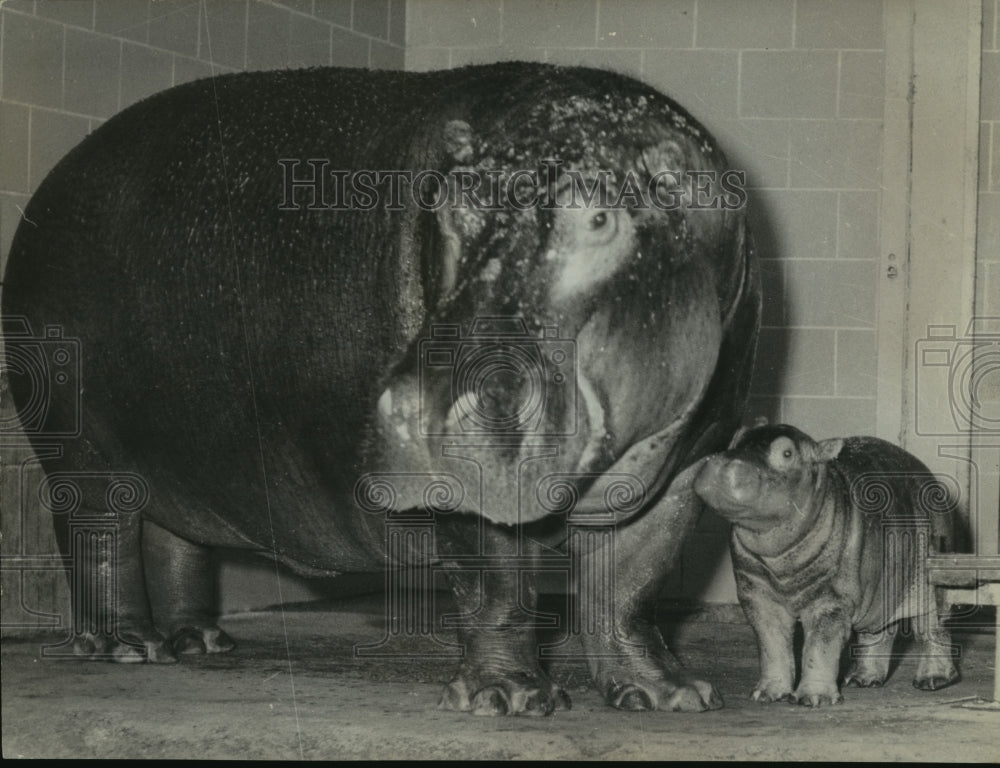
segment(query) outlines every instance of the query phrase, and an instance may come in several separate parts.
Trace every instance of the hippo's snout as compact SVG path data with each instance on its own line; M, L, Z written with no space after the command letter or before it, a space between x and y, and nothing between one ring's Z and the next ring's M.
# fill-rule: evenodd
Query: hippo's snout
M730 459L717 455L709 458L695 479L694 490L704 502L726 517L730 514L739 515L754 507L760 493L761 479L760 474L754 466L738 458Z

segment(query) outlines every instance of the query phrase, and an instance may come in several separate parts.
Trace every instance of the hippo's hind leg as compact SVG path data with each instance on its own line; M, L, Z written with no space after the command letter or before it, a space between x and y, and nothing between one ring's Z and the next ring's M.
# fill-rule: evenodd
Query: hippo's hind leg
M857 642L849 646L853 659L844 680L844 686L851 685L861 687L881 687L887 679L896 635L896 624L890 624L877 633L857 631Z
M115 498L115 487L134 497L141 494L141 482L109 473L54 470L50 465L46 482L57 540L68 567L72 633L67 643L72 655L97 660L168 663L177 661L164 638L154 626L145 587L141 546L142 522L140 509L116 508L107 501ZM67 499L74 499L72 505L63 509L60 504ZM51 655L62 655L57 647Z
M143 526L143 559L145 566L145 581L156 626L167 636L168 646L176 654L191 654L225 652L235 647L232 639L217 626L215 569L211 559L211 550L182 538L147 520Z
M614 529L613 538L605 538L590 551L580 552L580 579L599 582L577 584L575 610L579 612L580 625L598 628L596 632L584 632L581 637L591 673L600 691L610 705L627 710L703 711L723 707L722 698L710 683L696 679L687 673L669 650L655 624L655 605L664 582L679 556L681 543L693 527L701 507L691 488L699 463L680 474L662 499L640 517ZM607 570L605 563L613 564L606 579L600 575Z
M569 696L548 678L539 663L536 633L532 618L536 595L532 574L515 566L502 567L505 559L515 557L518 551L516 537L482 520L484 555L496 562L494 567L450 569L448 575L460 612L457 622L459 640L465 645L465 655L456 673L446 686L439 704L440 709L464 711L479 715L549 715L556 709L570 709ZM447 553L470 543L469 534L475 532L477 522L450 523L448 530L439 529L438 550L447 565Z
M931 691L946 687L960 680L960 674L954 660L952 643L950 631L944 626L942 619L947 615L947 608L940 591L935 591L934 609L913 618L915 634L920 645L920 657L913 685L920 690Z

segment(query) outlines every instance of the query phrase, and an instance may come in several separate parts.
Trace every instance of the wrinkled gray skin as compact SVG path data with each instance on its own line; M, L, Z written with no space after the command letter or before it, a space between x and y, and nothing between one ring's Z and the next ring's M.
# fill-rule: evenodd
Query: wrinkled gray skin
M844 681L859 686L881 686L887 678L898 621L909 616L922 649L914 687L933 691L959 680L951 654L950 635L938 619L944 612L927 586L924 559L927 554L954 549L954 510L943 487L920 461L902 449L870 436L815 442L799 430L786 425L761 426L737 435L728 451L707 459L693 484L697 495L733 525L731 542L738 597L758 640L761 675L751 697L760 702L788 700L812 707L842 702L838 681L839 660L853 628L857 633L856 657ZM802 621L804 642L800 681L796 687L793 633L796 621Z
M495 171L502 180L554 158L583 174L613 170L612 188L630 171L646 181L661 170L727 170L727 163L708 134L677 105L639 82L605 71L513 63L422 74L331 69L241 74L188 84L149 98L109 120L69 154L39 187L17 232L5 277L4 317L24 316L37 334L50 325L79 340L83 389L79 438L47 439L45 423L32 433L37 446L59 444L42 459L50 479L74 473L85 513L107 510L102 473L135 473L150 489L143 509L118 513L118 561L95 549L87 579L116 571L118 587L78 616L87 627L102 610L112 614L117 632L77 637L79 655L170 662L180 653L225 651L233 643L216 627L208 557L211 547L249 548L308 574L382 570L415 555L387 550L386 514L416 509L434 517L436 566L448 571L465 622L458 631L467 651L442 698L442 707L485 714L549 713L569 700L540 667L531 615L535 597L531 558L566 547L565 498L577 495L576 514L605 511L615 477L637 481L637 499L616 507L615 581L575 605L578 614L614 617L582 640L593 676L609 703L620 708L700 710L722 706L711 684L690 678L670 654L652 620L655 598L700 507L690 489L695 461L729 442L745 401L759 323L760 289L743 209L657 210L633 200L623 207L457 206L453 174L442 188L422 187L429 210L405 194L396 208L384 186L374 206L338 209L333 178L324 196L302 188L286 207L281 159L300 160L295 178L310 178L309 158L327 160L326 170ZM557 385L554 356L535 357L543 406L524 417L518 409L539 382L507 365L487 369L482 379L457 383L457 365L430 367L423 352L440 324L455 324L471 353L496 348L470 338L476 318L517 319L525 328L512 347L539 350L546 326L575 351L567 378ZM54 425L73 420L76 392L54 389L46 419ZM606 541L595 551L568 543L588 573L612 554ZM22 410L32 403L32 381L13 375L10 388ZM566 186L559 179L532 190L544 200L561 200ZM460 567L464 556L494 559L486 573ZM489 424L486 433L471 434L463 421L472 412ZM65 555L72 552L64 514L56 516Z

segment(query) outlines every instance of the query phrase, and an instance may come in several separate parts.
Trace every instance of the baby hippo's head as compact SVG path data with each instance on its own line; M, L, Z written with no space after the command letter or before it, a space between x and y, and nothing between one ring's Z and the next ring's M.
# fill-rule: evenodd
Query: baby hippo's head
M734 524L758 532L812 517L814 500L825 475L825 463L837 457L843 444L841 439L816 442L799 430L789 425L769 425L738 431L727 451L709 457L695 479L694 490L705 503Z

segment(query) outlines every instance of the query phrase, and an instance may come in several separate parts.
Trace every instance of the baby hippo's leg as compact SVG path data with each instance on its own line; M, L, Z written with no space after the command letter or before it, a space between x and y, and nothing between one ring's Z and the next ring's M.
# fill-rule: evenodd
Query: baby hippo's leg
M887 679L895 636L895 625L890 625L877 632L871 633L859 631L857 635L857 643L851 646L852 663L844 681L845 685L855 685L861 687L881 687Z
M840 654L850 635L850 623L844 611L838 606L821 604L802 617L805 636L802 663L802 676L793 698L800 704L813 707L842 702L837 682Z
M921 654L913 684L917 689L929 691L937 690L957 682L960 678L960 673L955 664L953 653L955 649L952 643L950 632L943 624L941 618L947 615L947 608L939 592L935 601L935 608L925 614L915 617L914 622L915 633L920 644Z
M753 700L763 703L786 700L792 700L795 668L793 643L795 618L780 604L762 598L744 595L744 605L757 638L760 664L760 678L751 695Z

